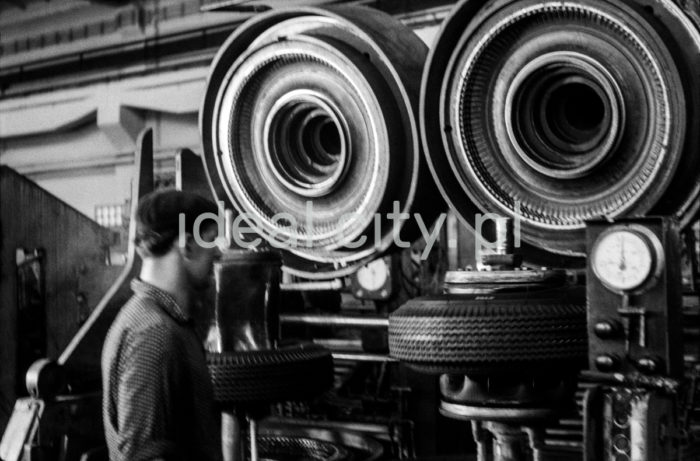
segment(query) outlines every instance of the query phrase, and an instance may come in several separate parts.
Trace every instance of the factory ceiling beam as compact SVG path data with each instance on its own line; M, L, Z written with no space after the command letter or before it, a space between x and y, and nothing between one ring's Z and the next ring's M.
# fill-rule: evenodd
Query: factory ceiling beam
M184 70L158 75L136 78L69 91L61 94L43 93L24 98L0 100L0 140L60 132L79 126L95 122L110 140L118 152L132 151L138 133L143 127L142 111L177 114L193 114L197 112L205 90L206 68Z
M124 151L133 148L139 133L144 127L144 120L142 116L139 112L127 107L123 106L114 98L106 96L101 103L97 112L97 125L118 151Z

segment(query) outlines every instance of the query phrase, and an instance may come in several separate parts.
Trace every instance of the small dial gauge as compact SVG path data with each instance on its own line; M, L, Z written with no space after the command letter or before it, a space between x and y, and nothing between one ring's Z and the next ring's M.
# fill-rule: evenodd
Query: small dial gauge
M384 259L380 258L360 268L357 272L357 279L359 286L365 290L370 292L378 290L384 286L389 276L389 269Z
M592 249L591 262L594 273L606 286L615 291L624 292L636 290L650 280L651 276L655 273L658 266L659 253L658 248L650 239L653 235L647 236L632 230L614 230L601 236Z

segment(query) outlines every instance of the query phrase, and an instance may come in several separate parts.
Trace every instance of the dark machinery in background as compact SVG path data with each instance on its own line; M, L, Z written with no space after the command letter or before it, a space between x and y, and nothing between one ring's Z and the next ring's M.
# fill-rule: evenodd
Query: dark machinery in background
M630 461L698 459L696 415L697 347L697 233L693 234L700 200L700 3L663 0L583 0L567 2L524 0L465 0L456 5L429 53L414 33L381 12L355 7L277 9L261 14L239 28L220 49L211 70L200 119L207 181L183 152L180 186L192 190L211 190L224 207L227 255L216 267L217 287L207 343L210 368L223 414L226 459L264 458L347 459L401 458L438 453L435 446L464 438L467 426L446 426L429 412L471 422L479 461L567 459ZM37 363L31 399L21 400L0 446L5 461L47 454L46 459L79 459L66 440L75 438L75 415L37 435L56 401L95 389L80 362L94 365L99 339L124 280L137 270L132 252L128 267L57 363ZM434 230L444 223L442 198L475 235L475 257L469 269L445 271L446 234ZM137 163L143 171L133 197L147 190L149 162ZM321 395L331 384L329 349L334 359L334 391ZM68 394L54 380L71 383ZM65 447L47 446L58 438ZM442 247L432 247L439 234ZM148 141L140 149L148 157Z
M682 324L683 318L680 268L677 261L681 258L678 223L671 220L655 218L641 218L621 221L611 225L606 222L591 222L587 229L589 268L588 299L593 307L588 316L590 371L583 374L594 386L585 394L586 443L584 449L585 460L606 459L624 455L632 459L698 459L697 429L694 425L694 395L697 389L693 377L695 365L688 356L688 381L684 378L686 371L683 361ZM618 373L628 379L627 384L610 380L610 373Z
M697 2L685 10L674 2L642 1L613 2L462 1L445 24L426 65L421 96L421 128L428 161L442 194L464 222L478 230L483 213L492 213L501 230L487 242L492 254L483 254L482 271L447 273L444 294L436 298L416 298L393 313L389 322L392 354L425 371L441 374L442 412L448 417L471 420L480 460L573 459L600 460L698 459L693 426L696 357L689 355L683 367L680 229L697 220L698 198L698 46ZM571 268L569 275L586 276L586 303L575 278L566 284L547 270L514 270L511 229L506 229L510 218L516 222L526 264ZM566 411L574 399L573 377L584 365L588 338L589 369L580 373L579 412ZM627 218L663 212L668 218ZM686 248L692 260L698 260L694 248ZM687 280L694 283L696 271Z
M0 336L6 340L0 350L2 377L0 384L0 407L3 415L0 419L0 424L4 427L17 398L28 395L25 380L26 371L35 361L44 357L58 355L79 328L87 312L86 304L99 299L114 281L115 267L105 265L112 236L108 231L10 168L3 165L0 169L0 241L0 297L2 308L0 315ZM19 205L30 212L19 212ZM45 225L50 218L52 226Z
M529 459L527 455L536 449L540 454L545 443L545 427L558 417L572 413L577 372L585 365L587 348L585 290L569 281L562 270L526 270L518 265L513 250L513 223L503 218L497 225L498 252L484 256L483 261L489 270L447 272L443 294L413 299L391 314L389 328L390 349L393 355L425 373L440 374L441 411L446 417L471 421L480 461L486 461L493 452L495 460Z

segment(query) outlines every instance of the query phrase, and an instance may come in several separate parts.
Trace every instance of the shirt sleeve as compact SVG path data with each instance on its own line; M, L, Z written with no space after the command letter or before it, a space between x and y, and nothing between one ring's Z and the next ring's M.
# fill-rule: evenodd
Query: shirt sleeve
M122 365L118 383L118 407L119 448L125 459L136 461L144 461L160 458L168 460L178 459L169 422L172 421L170 404L171 384L175 364L173 346L166 331L162 326L155 325L133 333L125 347L121 359Z

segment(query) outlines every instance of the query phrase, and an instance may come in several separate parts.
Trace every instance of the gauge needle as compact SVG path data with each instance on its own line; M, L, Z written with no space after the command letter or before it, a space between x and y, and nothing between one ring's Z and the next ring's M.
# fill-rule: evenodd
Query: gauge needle
M620 264L620 270L625 272L626 268L625 251L624 244L624 240L625 240L621 235L620 238L620 249L621 253Z

